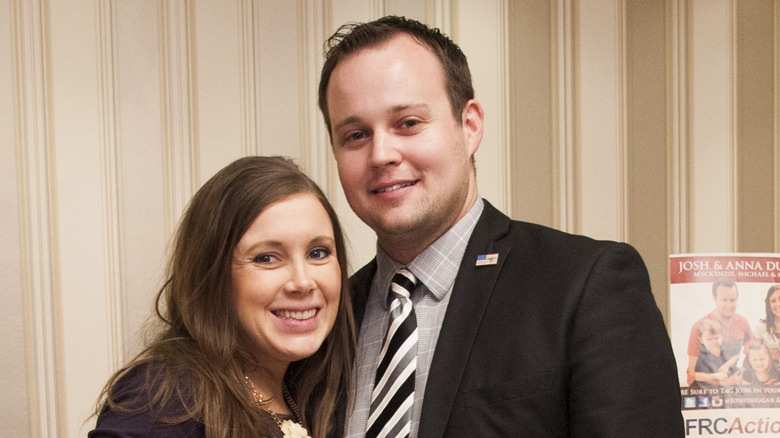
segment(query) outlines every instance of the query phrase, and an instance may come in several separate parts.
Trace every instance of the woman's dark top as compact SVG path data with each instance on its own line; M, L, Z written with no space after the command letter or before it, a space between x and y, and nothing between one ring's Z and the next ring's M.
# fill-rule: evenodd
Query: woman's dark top
M137 410L148 404L150 395L147 386L147 373L148 365L142 365L134 368L120 378L113 389L114 401L121 406L131 408L131 412L110 409L106 403L97 420L96 428L88 434L88 438L108 437L115 438L131 438L150 437L173 438L205 438L205 427L200 421L190 420L176 424L164 424L157 419L180 415L186 412L182 401L177 397L172 397L167 404L149 409ZM159 372L152 371L152 378L160 377L161 367Z
M136 367L120 378L113 389L114 400L118 404L134 410L130 412L110 409L108 405L104 406L98 417L95 429L88 433L88 438L139 438L143 437L168 438L205 438L205 426L199 421L191 419L177 424L164 424L158 419L183 415L186 411L184 405L178 397L172 397L167 404L162 406L138 410L148 404L150 397L150 393L147 387L147 369L152 366L151 378L153 381L162 375L162 365L142 365ZM280 429L275 428L269 438L284 438ZM283 420L292 419L291 415L278 415Z

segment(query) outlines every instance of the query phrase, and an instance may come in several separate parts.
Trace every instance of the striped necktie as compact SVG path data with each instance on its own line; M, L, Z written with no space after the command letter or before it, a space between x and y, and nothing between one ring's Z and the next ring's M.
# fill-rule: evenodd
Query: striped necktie
M388 297L390 312L390 320L387 334L380 352L374 387L371 397L370 412L366 438L397 437L408 437L411 429L411 411L414 399L415 373L416 368L418 335L416 318L410 295L417 282L416 278L405 268L401 268L393 278Z

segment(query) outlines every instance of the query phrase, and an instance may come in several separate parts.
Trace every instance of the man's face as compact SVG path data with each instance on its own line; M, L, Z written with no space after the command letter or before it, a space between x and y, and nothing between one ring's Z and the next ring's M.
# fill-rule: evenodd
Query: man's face
M334 69L327 90L328 109L332 126L331 136L340 179L348 202L357 215L377 233L380 245L392 256L400 260L391 247L405 241L424 249L463 216L476 198L476 183L470 159L478 147L482 134L482 109L476 101L469 101L462 115L462 124L454 117L446 91L444 71L435 55L405 34L401 34L378 46L364 49L347 57Z
M715 305L715 312L722 318L730 318L735 313L737 305L738 292L736 287L719 286L716 290L716 296L714 297Z

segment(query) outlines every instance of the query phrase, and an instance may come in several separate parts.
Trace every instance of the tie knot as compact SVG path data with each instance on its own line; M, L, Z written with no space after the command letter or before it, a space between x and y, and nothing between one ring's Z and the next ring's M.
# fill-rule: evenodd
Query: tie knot
M406 268L401 268L395 275L392 280L390 291L391 292L388 297L388 303L399 296L405 298L410 298L412 292L417 284L417 280L413 274Z

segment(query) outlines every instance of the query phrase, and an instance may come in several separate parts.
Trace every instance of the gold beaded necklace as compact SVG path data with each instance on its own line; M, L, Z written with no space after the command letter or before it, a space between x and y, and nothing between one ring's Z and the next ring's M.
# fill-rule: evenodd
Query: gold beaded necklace
M285 436L291 436L290 431L291 427L286 424L268 405L271 400L265 400L263 396L257 389L249 377L245 375L245 382L248 386L257 406L269 413ZM292 426L292 429L296 429L296 433L301 434L300 436L308 436L308 433L302 423L301 415L299 410L291 395L283 383L282 389L285 400L295 416L297 427ZM287 423L292 423L288 419Z

